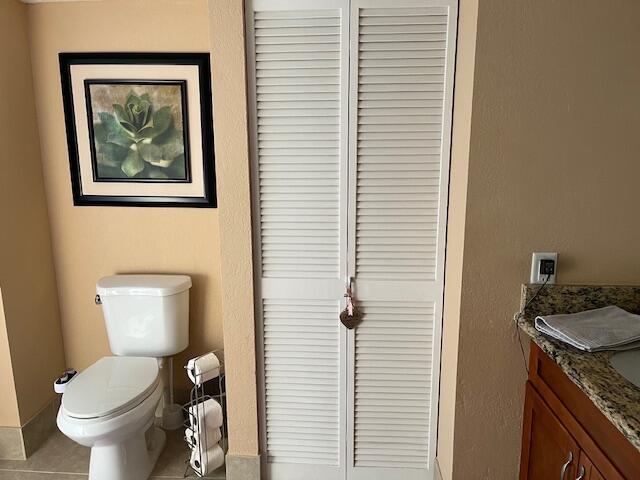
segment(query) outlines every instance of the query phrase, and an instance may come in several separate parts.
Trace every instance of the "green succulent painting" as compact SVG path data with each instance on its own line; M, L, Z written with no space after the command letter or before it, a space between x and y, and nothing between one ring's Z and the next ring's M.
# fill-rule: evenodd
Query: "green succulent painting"
M144 181L163 180L186 181L188 176L185 154L184 116L181 85L154 84L146 85L97 84L90 86L90 93L93 123L94 159L97 181L140 180Z

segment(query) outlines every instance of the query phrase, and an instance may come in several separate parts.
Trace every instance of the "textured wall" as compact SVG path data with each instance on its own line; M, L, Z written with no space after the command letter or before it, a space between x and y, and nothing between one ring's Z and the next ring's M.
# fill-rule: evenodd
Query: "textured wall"
M223 282L224 338L227 375L228 407L228 419L230 423L230 436L229 453L233 455L254 456L258 454L258 427L253 290L250 190L247 123L243 0L209 0L211 25L211 48L213 57L218 62L213 71L214 88L226 93L214 98L216 111L224 113L216 124L219 151L225 153L219 157L219 198L220 212L219 221L221 252L221 269Z
M100 277L116 273L145 272L190 274L193 279L190 307L190 347L176 359L176 366L180 367L188 357L213 348L222 348L222 318L220 294L220 258L217 209L130 208L118 207L73 207L58 63L58 51L209 51L209 26L206 0L145 0L135 1L111 0L102 2L76 2L33 5L29 7L29 24L42 155L60 300L62 323L67 364L82 370L102 356L110 354L101 309L94 304L95 284ZM187 385L182 370L177 368L178 385Z
M17 397L14 382L13 371L6 325L6 321L4 313L4 307L2 297L2 292L0 289L0 381L4 387L0 392L0 427L16 427L20 426L20 422Z
M5 0L0 3L0 220L0 285L4 307L4 324L0 328L7 330L0 335L0 376L4 391L0 397L0 426L19 426L24 424L48 404L55 395L52 390L52 382L64 367L63 350L57 297L38 139L27 31L27 7L16 0Z
M29 7L29 15L37 104L60 297L67 363L82 369L109 351L101 310L93 304L95 282L100 276L125 272L175 272L190 274L195 282L191 293L190 348L178 357L176 365L181 365L185 359L208 349L223 347L223 326L229 400L230 454L255 456L258 452L249 187L244 49L243 2L238 0L106 0L101 2L41 4ZM212 56L216 163L218 179L218 209L177 209L73 207L72 202L58 68L57 53L63 51L210 51ZM177 368L178 384L185 385L182 370Z
M638 284L640 280L640 226L636 218L640 197L639 180L640 66L639 2L618 0L614 2L566 0L509 1L483 0L479 1L462 285L453 472L454 479L512 480L516 478L519 458L525 373L511 318L519 305L519 285L528 279L531 251L559 251L559 282L564 283Z
M465 225L467 204L467 190L474 76L478 0L461 0L459 4L459 16L455 80L453 124L450 181L450 190L447 235L443 328L439 409L438 441L436 454L442 477L447 480L452 478L454 451L456 393L462 280Z

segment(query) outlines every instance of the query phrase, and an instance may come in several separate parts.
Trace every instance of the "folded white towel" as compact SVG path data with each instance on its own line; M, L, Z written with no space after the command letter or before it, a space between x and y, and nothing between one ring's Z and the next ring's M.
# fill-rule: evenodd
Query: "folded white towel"
M616 306L610 306L602 308L573 314L548 315L535 317L535 328L541 332L584 351L593 352L607 350L624 350L638 347L640 340L640 315L634 315Z
M187 364L187 374L191 381L196 385L200 385L205 382L219 376L220 372L220 362L216 355L212 352L189 360Z
M185 436L188 442L191 447L200 447L207 449L216 444L222 439L221 428L205 428L204 432L197 432L190 428L185 429Z
M201 451L199 448L192 450L190 461L191 466L199 475L206 475L213 472L224 464L225 457L224 452L218 444L209 449Z
M205 401L189 407L189 411L190 423L192 430L196 431L203 432L205 428L212 430L221 427L223 422L223 414L221 405L215 399L209 399Z

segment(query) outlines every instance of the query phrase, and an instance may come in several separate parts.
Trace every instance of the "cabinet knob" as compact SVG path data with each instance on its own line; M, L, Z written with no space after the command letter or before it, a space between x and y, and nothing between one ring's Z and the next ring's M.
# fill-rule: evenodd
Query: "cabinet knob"
M570 450L566 463L564 463L561 469L560 476L560 480L565 480L566 473L573 460L573 454Z
M579 476L575 479L578 480L584 480L586 472L585 468L582 464L580 467L580 469Z

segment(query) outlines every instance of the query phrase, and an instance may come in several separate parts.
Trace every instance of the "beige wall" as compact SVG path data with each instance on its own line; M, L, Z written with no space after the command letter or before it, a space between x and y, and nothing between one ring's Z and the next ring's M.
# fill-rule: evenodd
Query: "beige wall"
M508 1L484 0L479 2L463 267L453 470L454 479L510 480L516 478L519 458L525 372L511 319L519 304L519 284L528 280L531 251L559 251L559 281L563 283L640 283L640 223L636 220L640 196L639 126L640 122L640 62L640 3L625 1L610 2L569 0Z
M93 302L96 280L103 275L126 272L178 272L192 275L194 282L191 297L190 348L178 357L176 364L181 366L186 358L209 349L223 347L223 322L227 378L230 455L256 456L258 450L249 191L244 50L243 0L107 0L94 3L77 2L36 5L28 7L36 94L53 243L59 289L67 363L81 369L109 352L102 314ZM73 207L72 202L58 66L58 51L211 51L214 101L216 163L218 178L218 209L177 209ZM177 369L178 385L186 385L181 369Z
M230 425L229 452L233 455L255 457L259 453L254 314L253 307L252 245L248 143L243 0L209 0L211 25L211 46L214 62L213 75L214 90L224 93L214 97L216 112L223 112L222 116L218 115L216 125L218 157L219 217L220 239L222 255L221 268L223 282L224 338L226 356L228 404L228 420Z
M0 398L0 426L22 426L44 407L54 396L52 382L64 367L63 351L57 297L54 274L38 141L38 134L32 90L33 86L28 44L26 7L16 0L0 1L0 143L2 147L0 155L0 279L4 308L4 324L0 335L1 383L6 390ZM10 363L6 357L10 351Z
M31 49L46 187L59 292L66 359L69 366L82 370L101 356L110 354L101 309L94 304L95 283L102 276L116 273L139 272L184 273L193 277L190 307L190 348L175 360L178 367L190 356L212 348L222 348L222 328L218 210L210 209L91 207L73 207L57 53L68 51L209 51L209 26L206 0L146 0L136 1L114 0L101 2L77 2L34 5L29 7ZM186 385L182 370L177 368L178 385Z
M101 275L129 271L187 272L195 277L192 306L192 351L221 346L223 320L230 382L231 454L254 456L257 452L254 331L251 304L251 265L242 18L242 0L212 0L208 6L206 0L110 0L103 2L29 6L35 87L67 360L80 369L108 351L102 316L93 303L94 283ZM602 3L570 1L509 2L462 0L457 78L443 355L443 375L438 455L444 479L515 479L518 460L524 371L510 318L518 305L518 285L527 279L531 251L552 250L560 252L560 282L635 283L640 279L640 257L635 254L640 228L634 227L640 165L636 158L640 97L634 92L640 80L637 58L639 7L628 1L613 8ZM153 51L212 50L220 210L72 207L57 61L58 51L131 50ZM156 35L158 25L171 25L171 35Z
M436 455L442 478L451 480L453 472L457 368L458 362L458 341L459 337L465 225L467 205L467 188L469 165L469 153L471 128L478 0L460 0L459 9L453 126L450 180L450 193L448 214L444 303L439 412L438 438Z
M102 2L49 4L29 7L35 86L67 362L81 369L108 351L101 312L93 304L94 284L101 275L132 271L186 272L194 276L191 351L221 346L223 319L229 377L232 454L257 454L255 362L251 282L251 260L241 0L212 0L208 6L206 0L110 0ZM640 66L629 59L637 58L640 32L636 27L640 6L622 1L615 8L593 0L510 2L462 0L456 94L456 105L443 355L443 378L438 456L444 479L515 479L518 459L524 371L510 318L518 306L518 285L527 279L531 251L551 250L560 252L560 282L637 283L640 279L640 257L634 253L640 237L635 221L640 164L635 157L638 145ZM58 51L132 50L143 51L212 50L220 210L72 207L57 61ZM161 25L171 25L171 35L156 34ZM9 294L3 283L6 312ZM13 328L7 312L7 333Z
M20 421L17 398L13 375L13 371L8 338L6 327L6 321L4 313L4 307L2 299L2 292L0 289L0 384L4 385L0 392L0 427L16 427L20 425Z

